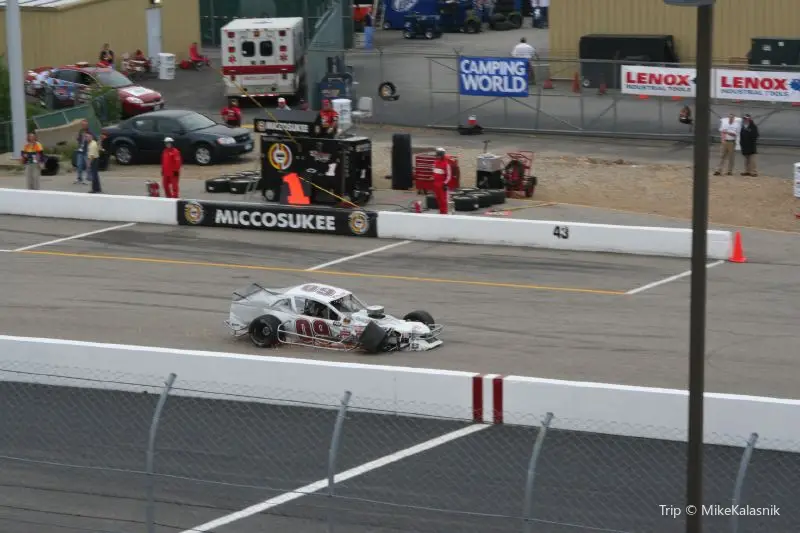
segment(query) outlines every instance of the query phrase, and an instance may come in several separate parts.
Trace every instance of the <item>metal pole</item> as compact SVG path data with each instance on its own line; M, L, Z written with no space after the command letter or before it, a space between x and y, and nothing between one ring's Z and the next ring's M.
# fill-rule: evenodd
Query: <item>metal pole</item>
M703 473L704 388L707 279L706 273L709 188L710 103L712 56L713 5L705 5L697 8L696 123L694 146L694 164L691 278L689 375L689 402L687 476L687 506L695 506L697 512L686 517L686 533L702 533Z
M336 469L336 461L340 446L342 433L348 407L352 394L350 391L345 391L344 395L342 399L335 423L328 455L328 496L330 500L328 510L328 533L333 533L334 529L333 512L333 505L334 489Z
M27 122L25 102L21 18L19 0L8 0L6 4L6 58L9 75L11 112L13 139L13 149L15 157L19 157L26 142L27 132Z
M532 515L534 482L537 462L542 449L547 431L553 418L553 413L548 412L543 420L535 441L529 462L526 481L525 494L525 498L523 505L524 533L531 533L532 529L532 524L531 519Z
M733 508L739 505L741 498L741 492L746 474L754 449L756 443L759 437L757 433L752 433L747 442L746 448L743 453L736 479L732 501ZM731 517L732 522L731 527L732 533L738 533L739 527L738 515L734 512Z
M155 445L158 428L162 412L168 397L176 378L176 374L170 373L162 390L153 415L150 428L146 458L146 466L147 482L146 489L147 493L146 502L146 521L148 533L155 533L155 513L154 490L154 465Z

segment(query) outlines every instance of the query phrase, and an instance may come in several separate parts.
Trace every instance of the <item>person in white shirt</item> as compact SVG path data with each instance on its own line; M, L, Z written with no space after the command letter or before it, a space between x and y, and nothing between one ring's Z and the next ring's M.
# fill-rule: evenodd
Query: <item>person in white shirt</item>
M736 119L735 114L731 114L726 118L721 120L719 132L721 139L721 153L719 165L714 173L715 176L721 175L723 168L727 161L727 175L732 175L735 161L736 143L739 134L740 124Z
M520 39L520 42L512 50L511 57L528 59L528 67L530 83L535 85L535 81L533 65L533 60L538 59L538 55L534 47L527 43L527 39L524 37Z
M291 111L291 109L287 104L286 100L284 97L280 97L277 102L278 104L278 109L286 111Z
M549 25L549 10L550 0L531 0L532 14L532 26L535 28L546 29ZM538 11L538 18L537 15L537 9Z

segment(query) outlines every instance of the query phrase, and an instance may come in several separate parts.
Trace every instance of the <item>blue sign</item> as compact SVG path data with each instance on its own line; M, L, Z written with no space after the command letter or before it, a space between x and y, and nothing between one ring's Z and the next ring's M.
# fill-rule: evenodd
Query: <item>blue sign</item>
M475 57L460 57L458 70L459 76L459 91L461 95L472 96L511 97L529 97L529 60L522 58Z

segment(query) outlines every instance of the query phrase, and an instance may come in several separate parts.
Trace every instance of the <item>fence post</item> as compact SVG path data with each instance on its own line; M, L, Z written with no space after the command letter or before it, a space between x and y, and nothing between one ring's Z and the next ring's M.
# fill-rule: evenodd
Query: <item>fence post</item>
M154 490L154 465L155 443L161 415L168 397L176 378L176 374L171 373L166 380L155 409L152 419L150 428L146 458L146 521L148 533L155 533L155 513Z
M741 492L746 474L754 449L756 443L759 437L757 433L752 433L749 438L742 456L735 484L732 501L734 508L739 504L741 497ZM739 525L737 513L733 513L731 517L731 529L732 533L738 533Z
M548 412L542 422L534 444L528 467L525 490L525 499L523 503L523 521L524 519L523 529L524 533L530 533L532 530L532 524L531 520L532 514L534 481L538 459L541 452L546 434L554 416L552 412Z
M333 533L334 529L333 510L334 489L336 469L336 460L338 456L341 441L342 433L347 411L352 393L346 390L342 399L335 423L328 455L328 486L327 484L329 502L328 513L328 522L327 526L328 533Z

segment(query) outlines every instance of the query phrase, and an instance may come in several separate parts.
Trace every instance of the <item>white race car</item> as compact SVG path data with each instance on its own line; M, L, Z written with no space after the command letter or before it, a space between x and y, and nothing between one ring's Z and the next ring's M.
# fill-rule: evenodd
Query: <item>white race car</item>
M308 283L284 289L270 289L254 284L233 293L229 319L224 323L236 337L248 336L254 345L260 347L273 347L285 344L342 351L365 351L369 353L379 353L401 351L428 351L444 343L439 338L444 326L436 325L431 315L424 311L412 311L401 319L385 314L383 306L367 306L347 290L318 283Z

